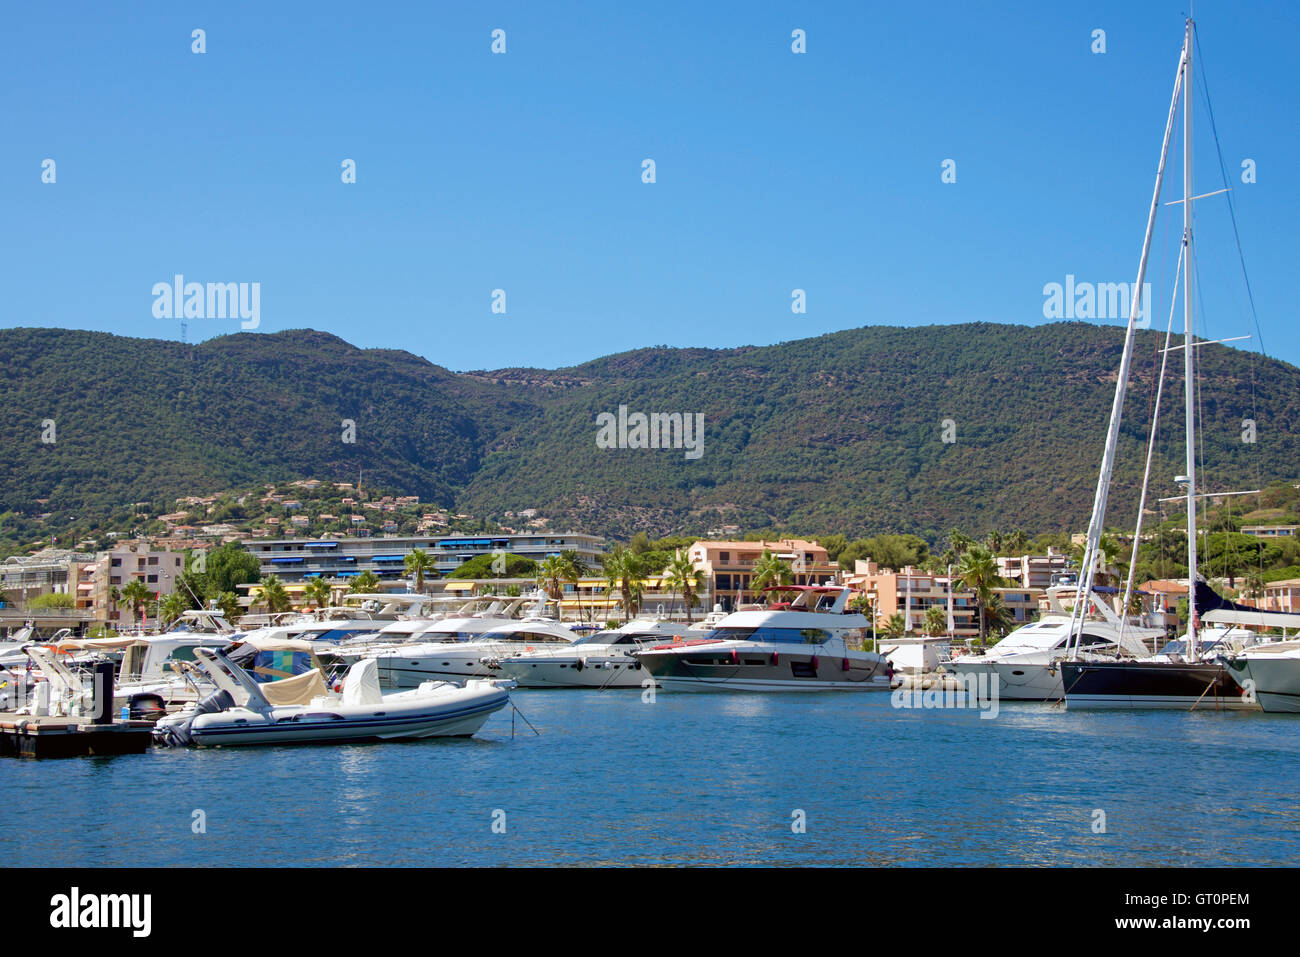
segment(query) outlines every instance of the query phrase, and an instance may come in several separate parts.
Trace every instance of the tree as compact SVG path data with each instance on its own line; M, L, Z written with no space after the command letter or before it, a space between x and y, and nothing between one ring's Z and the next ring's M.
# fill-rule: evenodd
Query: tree
M257 558L239 543L231 542L210 550L205 557L206 575L208 587L207 597L213 597L223 592L237 592L237 585L253 583L259 580L260 564Z
M463 563L446 576L451 579L483 579L496 577L519 578L531 578L535 576L537 563L530 559L510 553L506 553L498 558L490 554L476 556ZM499 570L492 565L499 562L498 566Z
M881 637L888 639L898 639L903 637L906 631L906 624L904 616L901 612L896 612L889 618L880 630Z
M688 625L691 620L691 611L695 603L697 594L703 587L704 573L695 567L688 557L679 550L665 569L665 582L671 590L671 594L681 594L685 605Z
M141 610L153 596L142 579L133 579L121 589L120 593L122 600L126 601L132 612L134 621L139 621L141 616Z
M407 555L404 561L405 570L408 575L413 575L415 579L415 589L417 593L423 593L424 580L425 572L435 570L435 561L432 555L421 549L415 548Z
M947 633L947 610L937 605L932 605L926 611L923 623L924 633L930 636L937 636Z
M578 601L580 619L582 615L580 581L591 573L591 569L577 551L570 549L560 552L560 557L563 568L563 579L565 583L572 584Z
M993 587L1001 584L1002 580L997 574L997 566L994 556L986 547L973 543L963 552L954 574L964 586L974 592L976 600L980 626L980 640L986 637L986 619L985 610Z
M242 615L242 609L239 603L238 595L231 591L224 591L215 596L214 601L225 617L233 626Z
M818 539L819 544L826 549L830 562L837 562L840 554L848 545L848 539L842 534L837 533Z
M159 624L164 627L179 619L184 611L190 610L191 604L187 597L178 590L172 592L159 602Z
M318 608L324 608L330 606L333 590L328 580L319 576L309 580L305 587L304 596L310 603Z
M753 576L750 583L750 588L756 593L769 585L787 585L793 582L793 573L790 565L773 552L765 549L755 562L753 568Z
M566 576L567 569L561 555L549 555L539 563L536 572L536 584L547 593L548 597L557 602L561 601L563 596L563 582Z
M349 593L354 594L365 594L374 593L380 585L380 581L377 575L368 569L353 578L349 589Z
M989 624L991 632L1001 638L1016 627L1016 623L1013 612L1006 604L1002 595L995 591L990 591L986 601L985 614Z
M270 613L277 613L289 611L292 606L291 600L280 579L272 573L261 580L259 587L261 599Z
M601 559L607 586L607 592L618 591L625 617L635 617L639 610L640 601L643 594L645 570L640 557L629 549L621 546L617 546Z

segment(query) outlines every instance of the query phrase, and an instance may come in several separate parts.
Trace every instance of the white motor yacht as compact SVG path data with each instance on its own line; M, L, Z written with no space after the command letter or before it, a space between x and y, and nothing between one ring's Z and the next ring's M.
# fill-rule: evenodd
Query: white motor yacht
M697 691L772 691L889 690L891 669L881 654L859 650L870 624L863 615L846 611L851 590L844 585L829 584L817 586L779 586L765 591L795 593L794 601L774 604L760 610L742 610L723 617L706 637L661 644L635 652L635 656L650 674L667 689Z
M675 639L689 640L707 637L708 630L669 621L650 619L636 619L615 630L598 632L578 639L567 645L550 643L486 662L489 667L516 680L521 688L587 687L606 688L640 688L653 679L634 656L637 651Z
M419 643L387 649L372 649L366 654L378 662L380 679L386 686L400 688L413 687L432 678L461 681L471 678L493 677L498 672L488 663L499 661L516 653L546 646L569 646L579 639L578 633L554 619L531 615L521 619L474 619L448 620L426 631Z

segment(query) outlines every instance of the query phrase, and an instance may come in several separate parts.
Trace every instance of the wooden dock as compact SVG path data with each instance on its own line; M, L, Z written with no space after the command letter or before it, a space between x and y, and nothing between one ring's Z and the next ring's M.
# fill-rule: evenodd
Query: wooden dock
M131 754L143 753L152 743L152 722L138 720L96 724L90 717L33 716L10 713L0 713L0 756L42 758Z

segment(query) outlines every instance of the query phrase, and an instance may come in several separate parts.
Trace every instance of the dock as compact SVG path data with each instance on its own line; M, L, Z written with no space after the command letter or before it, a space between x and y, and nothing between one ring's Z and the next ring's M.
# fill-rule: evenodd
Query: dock
M41 716L19 715L11 713L0 713L0 757L23 757L46 758L140 754L150 747L152 740L152 723L144 720L119 721L112 723L96 723L89 717Z

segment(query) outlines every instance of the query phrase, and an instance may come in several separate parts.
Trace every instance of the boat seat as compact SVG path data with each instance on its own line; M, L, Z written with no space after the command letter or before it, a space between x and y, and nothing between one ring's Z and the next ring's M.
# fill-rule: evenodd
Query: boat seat
M382 704L383 698L378 676L378 665L376 659L368 658L357 662L350 667L344 679L342 701L344 705L366 706Z

